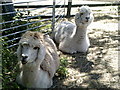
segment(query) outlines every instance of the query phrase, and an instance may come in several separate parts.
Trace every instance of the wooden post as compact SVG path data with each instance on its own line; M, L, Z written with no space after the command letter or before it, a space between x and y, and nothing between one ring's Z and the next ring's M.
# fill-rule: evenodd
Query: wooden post
M68 0L68 4L67 11L67 18L70 18L71 14L72 1L73 0Z

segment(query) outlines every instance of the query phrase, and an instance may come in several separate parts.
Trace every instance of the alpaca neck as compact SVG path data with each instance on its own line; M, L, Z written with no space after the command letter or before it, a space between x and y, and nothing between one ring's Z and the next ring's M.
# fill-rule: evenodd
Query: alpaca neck
M29 83L31 87L33 83L35 83L37 80L39 75L39 72L41 71L40 66L37 65L37 64L34 63L34 64L33 63L32 64L28 64L23 66L23 70L22 70L22 81L24 85L28 86L27 83ZM29 83L30 82L30 83Z
M29 72L30 70L30 72L34 70L38 70L40 67L40 63L37 62L37 61L33 61L35 62L28 63L24 65L23 65L22 69L23 67L23 72Z
M23 70L22 75L22 79L23 85L24 85L28 87L34 86L39 78L41 70L40 71L37 67L37 69L33 69L35 70L31 69L29 70L25 69Z
M38 67L23 67L23 73L24 75L27 74L29 75L26 76L31 75L29 74L27 73L35 73L39 71L41 69Z
M76 31L75 37L76 36L80 37L79 36L85 37L87 34L87 27L81 27L77 26Z
M46 88L51 85L50 80L48 73L40 68L40 66L38 67L33 67L29 68L31 67L27 68L24 68L23 72L21 72L22 76L21 74L22 78L21 76L23 86L29 87L32 88L30 87L37 88Z

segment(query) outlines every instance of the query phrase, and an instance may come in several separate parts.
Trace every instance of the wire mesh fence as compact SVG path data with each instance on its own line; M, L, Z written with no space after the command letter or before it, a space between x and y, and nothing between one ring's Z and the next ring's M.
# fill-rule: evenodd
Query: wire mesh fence
M60 18L61 19L66 15L63 15L65 11L60 7L64 6L65 2L65 0L61 0L57 1L56 0L50 1L48 6L46 5L42 6L44 7L39 7L41 3L41 5L46 4L46 1L40 1L32 0L34 1L24 2L20 2L10 3L5 3L5 2L0 4L2 11L2 13L0 13L0 17L2 17L0 24L2 26L1 31L2 34L0 38L2 41L4 46L8 48L10 48L18 45L18 42L22 34L23 33L30 30L43 32L46 33L51 33L54 28L56 20L57 22ZM56 9L55 9L56 7L56 5L61 5ZM39 6L36 6L37 3L39 3ZM22 5L22 9L21 7Z

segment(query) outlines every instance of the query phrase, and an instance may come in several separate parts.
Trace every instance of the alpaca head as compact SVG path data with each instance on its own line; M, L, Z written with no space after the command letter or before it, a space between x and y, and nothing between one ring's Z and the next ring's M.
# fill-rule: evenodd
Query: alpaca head
M45 50L43 38L44 38L42 34L37 32L35 32L27 31L21 38L21 40L19 42L19 46L17 50L17 54L18 58L22 63L23 65L31 63L35 62L33 61L41 60L41 63L45 56Z
M87 27L93 20L94 19L92 11L88 6L81 6L78 10L78 12L75 16L75 22L77 26L83 27Z

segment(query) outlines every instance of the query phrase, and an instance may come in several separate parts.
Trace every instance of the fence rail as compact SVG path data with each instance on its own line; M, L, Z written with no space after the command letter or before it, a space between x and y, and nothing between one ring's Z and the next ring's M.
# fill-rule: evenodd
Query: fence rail
M91 4L93 3L89 4L85 3L87 4L81 4L83 3L79 4L71 4L71 7L76 7L84 5L93 6L91 7L102 6L116 6L120 5L120 2L110 2L108 3L99 3L93 4L95 3ZM29 8L39 8L48 7L52 8L51 5L28 5ZM26 8L28 6L24 5L16 5L13 7L18 8ZM65 5L61 7L64 8L64 7L68 8L69 5ZM56 8L58 8L62 5L55 5Z

